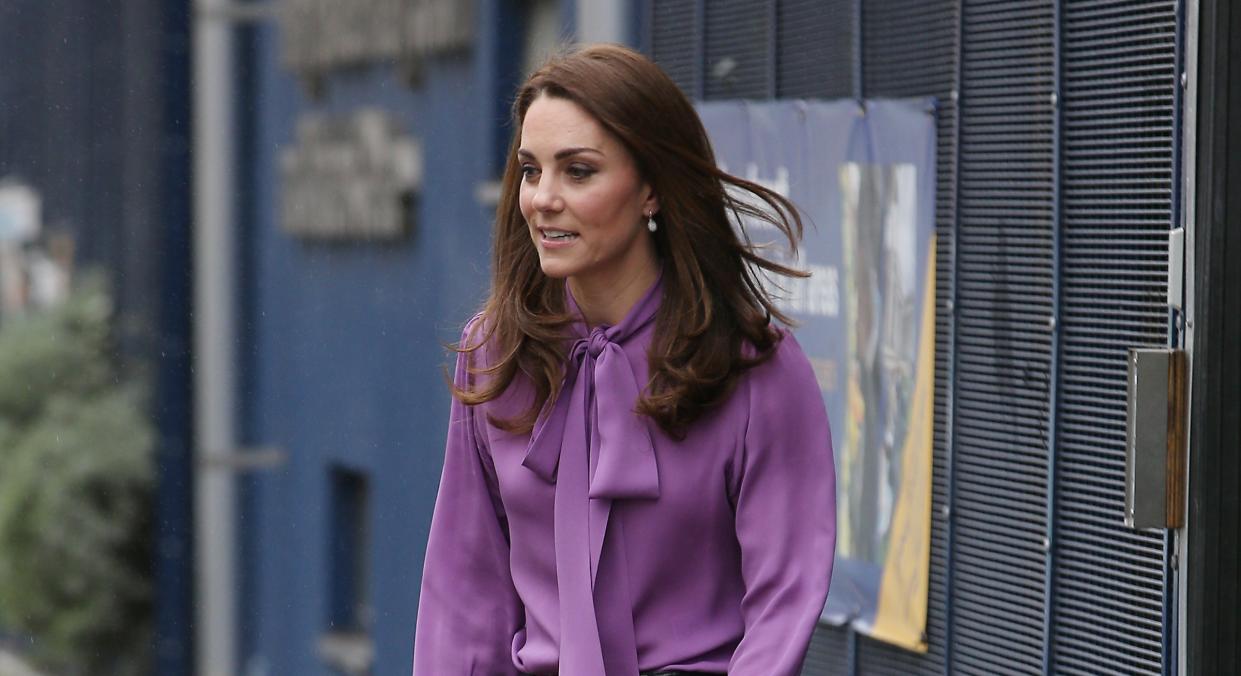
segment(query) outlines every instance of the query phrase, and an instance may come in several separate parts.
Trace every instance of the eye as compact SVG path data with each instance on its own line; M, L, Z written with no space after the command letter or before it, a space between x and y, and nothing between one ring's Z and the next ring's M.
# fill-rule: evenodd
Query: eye
M538 176L539 172L538 168L530 164L521 164L520 171L524 181L530 182Z
M587 179L596 172L594 168L585 165L573 164L567 168L566 173L572 178L579 181Z

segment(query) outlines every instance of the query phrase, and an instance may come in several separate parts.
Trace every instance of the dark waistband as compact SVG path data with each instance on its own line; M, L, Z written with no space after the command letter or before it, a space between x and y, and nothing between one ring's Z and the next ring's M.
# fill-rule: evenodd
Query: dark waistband
M722 676L713 672L699 671L681 671L673 669L661 669L654 671L644 671L637 676Z

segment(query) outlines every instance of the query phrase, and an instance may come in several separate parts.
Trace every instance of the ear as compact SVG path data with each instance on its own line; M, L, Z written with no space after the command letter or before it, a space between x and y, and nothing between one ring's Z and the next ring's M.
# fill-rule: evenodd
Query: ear
M660 209L659 200L653 189L647 184L644 189L646 195L642 203L642 214L651 214L658 213Z

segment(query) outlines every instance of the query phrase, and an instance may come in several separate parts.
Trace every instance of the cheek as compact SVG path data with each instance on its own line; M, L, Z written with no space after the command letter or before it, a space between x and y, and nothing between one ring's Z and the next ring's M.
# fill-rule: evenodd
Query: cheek
M618 216L624 209L623 190L618 190L616 185L608 184L596 186L580 195L575 201L575 208L582 217L596 225L605 227L614 226Z
M521 211L521 217L526 219L526 225L529 225L531 217L535 215L535 208L534 204L535 198L535 189L525 181L521 181L521 187L517 191L517 206Z
M624 190L614 190L605 195L601 195L593 202L592 207L595 217L599 222L604 223L614 230L627 230L635 222L631 196L629 192Z
M519 209L527 222L529 222L532 211L532 195L523 181L519 190Z

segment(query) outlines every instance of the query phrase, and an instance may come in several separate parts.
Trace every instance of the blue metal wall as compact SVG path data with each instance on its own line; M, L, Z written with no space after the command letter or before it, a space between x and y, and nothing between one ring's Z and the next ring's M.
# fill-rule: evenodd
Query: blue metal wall
M488 282L490 228L494 207L479 203L474 193L481 183L494 180L509 137L503 122L520 59L520 3L513 0L479 0L475 12L479 30L469 51L426 61L423 81L411 89L386 65L329 75L323 99L310 101L297 80L281 67L277 24L265 22L243 32L242 61L248 90L242 101L242 240L243 296L242 405L245 445L282 447L289 455L285 465L252 473L245 481L241 511L243 584L241 664L253 673L287 674L329 673L315 648L330 619L330 470L338 465L367 475L370 489L369 600L374 610L375 674L400 674L409 668L421 565L441 466L449 400L445 368L451 362L442 345L457 338L461 326L479 304ZM423 145L424 181L415 203L413 236L397 243L310 243L295 239L279 229L279 152L293 141L297 116L307 112L346 112L362 106L380 107L394 116Z

